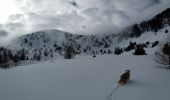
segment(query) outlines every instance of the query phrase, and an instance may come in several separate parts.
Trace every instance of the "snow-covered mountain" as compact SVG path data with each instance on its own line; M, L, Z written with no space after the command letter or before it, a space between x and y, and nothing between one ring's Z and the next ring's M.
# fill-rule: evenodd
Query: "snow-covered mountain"
M152 31L141 33L143 34L139 37L135 38L127 38L123 40L119 41L120 37L119 35L110 34L108 35L77 35L60 31L56 30L49 30L41 31L26 35L19 38L13 41L13 42L8 46L14 50L22 49L23 48L27 50L31 53L42 50L41 51L41 52L48 51L46 52L52 53L57 55L58 53L62 54L63 51L65 47L66 47L69 45L73 46L77 54L85 54L89 55L93 54L94 51L96 53L94 54L99 54L108 53L109 49L112 52L114 52L114 48L120 46L118 47L124 48L128 46L130 42L130 41L135 42L139 44L145 43L149 42L147 47L145 48L151 48L155 41L163 42L165 40L169 33L165 33L166 30L170 30L170 28L169 26L162 29L157 32L152 32Z
M64 55L65 51L68 47L70 47L74 49L74 54L77 55L91 55L95 57L96 55L111 54L119 54L128 52L128 53L132 54L137 47L137 46L141 46L146 50L146 54L152 54L154 53L156 48L162 44L166 39L168 36L170 29L170 8L157 15L151 19L147 21L142 22L139 24L132 25L121 32L116 34L114 33L110 34L90 35L82 35L74 34L57 30L56 29L44 30L25 35L18 38L14 40L9 44L7 48L10 49L8 52L12 52L11 55L15 55L17 59L23 58L21 59L23 60L46 60L61 57ZM6 49L1 49L1 53L2 51Z
M37 52L43 52L41 53L47 52L47 55L54 55L54 56L58 55L62 55L63 51L66 47L71 46L75 49L76 54L85 54L90 55L94 53L94 51L97 55L101 50L108 51L111 47L113 50L113 48L117 42L116 41L117 39L116 35L112 34L113 35L77 35L69 33L56 30L43 30L45 31L41 31L26 35L19 38L13 41L9 46L10 49L16 50L24 48L25 50L30 51L27 53L34 53L33 55ZM43 54L40 56L44 56Z
M29 50L30 52L38 50L42 50L44 53L45 49L49 52L50 50L54 52L61 52L66 46L71 45L75 50L77 54L91 54L95 52L96 54L100 54L109 50L113 51L116 45L117 46L125 47L129 41L134 41L142 43L150 42L152 43L156 41L158 41L165 38L169 33L170 17L170 9L167 9L150 20L142 22L143 23L132 25L132 26L117 34L97 35L81 35L73 34L56 30L54 29L48 30L44 30L37 32L25 35L21 37L20 37L12 42L9 47L15 49L19 49L23 48ZM167 30L167 32L164 31ZM104 52L99 52L102 51Z

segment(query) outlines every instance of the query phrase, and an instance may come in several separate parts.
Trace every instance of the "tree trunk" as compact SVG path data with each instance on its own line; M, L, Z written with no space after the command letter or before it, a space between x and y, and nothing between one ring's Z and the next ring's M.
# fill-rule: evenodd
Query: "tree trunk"
M169 57L169 62L168 67L170 70L170 54Z

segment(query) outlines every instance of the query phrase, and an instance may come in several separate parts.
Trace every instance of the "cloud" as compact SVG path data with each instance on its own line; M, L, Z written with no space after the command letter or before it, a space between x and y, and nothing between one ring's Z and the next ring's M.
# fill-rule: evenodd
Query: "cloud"
M20 22L24 21L24 16L21 14L13 14L9 16L8 21L9 22Z
M9 34L5 31L1 30L0 33L0 37L3 37L8 35Z
M14 0L20 9L22 13L20 13L12 14L9 18L6 23L2 25L3 29L14 34L28 33L30 32L47 29L59 29L61 30L70 32L75 33L85 34L110 33L116 32L123 29L124 28L135 23L138 23L144 20L146 20L152 17L167 8L170 7L170 0Z
M22 29L23 27L24 29L24 24L20 23L9 23L5 24L5 29L11 31L17 31Z

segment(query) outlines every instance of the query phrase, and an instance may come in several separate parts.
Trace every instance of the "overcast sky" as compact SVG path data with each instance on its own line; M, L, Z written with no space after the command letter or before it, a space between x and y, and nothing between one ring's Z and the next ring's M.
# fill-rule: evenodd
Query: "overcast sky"
M169 7L170 7L170 0L0 0L0 36L4 36L4 30L12 36L28 33L40 30L49 29L57 29L65 31L74 33L87 34L102 33L106 33L115 32L121 29L134 23L149 19L158 13Z

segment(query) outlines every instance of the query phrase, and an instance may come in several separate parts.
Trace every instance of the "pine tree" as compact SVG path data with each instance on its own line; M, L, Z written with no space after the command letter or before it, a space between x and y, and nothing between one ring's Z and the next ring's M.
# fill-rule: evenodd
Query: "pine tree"
M25 49L23 49L19 52L21 52L20 59L21 60L26 60L26 53Z
M4 62L4 67L5 69L9 67L8 65L9 59L8 54L6 48L3 53L5 54L3 54L4 58L3 56L4 60L3 58Z
M141 44L138 44L136 47L134 54L135 55L145 55L146 54L144 48L145 47Z
M168 33L168 30L166 28L165 33Z
M131 40L129 43L129 47L128 45L125 49L125 51L129 51L134 49L136 45L136 42L133 43Z
M14 63L17 64L20 60L19 54L17 53L16 53L13 58Z
M93 58L97 57L96 56L95 52L93 50L92 52Z
M66 48L65 46L64 53L64 58L66 59L70 59L74 57L75 53L75 51L73 47L71 46L67 46Z
M115 47L114 54L119 55L122 53L123 53L123 49L118 47Z
M110 49L107 51L107 54L111 54L112 53Z
M47 47L44 51L44 56L48 56L48 52Z

